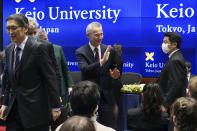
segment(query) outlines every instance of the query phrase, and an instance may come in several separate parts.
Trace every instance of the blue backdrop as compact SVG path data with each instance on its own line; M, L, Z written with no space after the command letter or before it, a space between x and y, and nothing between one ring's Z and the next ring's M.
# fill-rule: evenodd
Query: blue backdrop
M167 0L95 0L21 0L3 0L3 19L4 23L3 38L4 49L9 43L9 38L5 29L6 24L5 21L6 17L14 13L22 13L27 16L34 17L39 23L39 28L44 28L48 33L49 40L53 43L62 46L71 71L75 71L79 70L77 66L75 55L75 50L79 47L89 42L88 41L85 30L87 25L91 22L96 21L100 22L103 26L104 36L103 43L111 45L118 43L122 44L123 48L124 67L123 72L135 72L140 73L145 77L157 77L165 63L167 55L163 54L161 47L164 32L173 31L179 32L183 38L181 48L186 60L191 62L193 66L191 72L197 74L196 60L197 54L197 31L196 33L197 25L197 4L196 0L181 0L177 1Z

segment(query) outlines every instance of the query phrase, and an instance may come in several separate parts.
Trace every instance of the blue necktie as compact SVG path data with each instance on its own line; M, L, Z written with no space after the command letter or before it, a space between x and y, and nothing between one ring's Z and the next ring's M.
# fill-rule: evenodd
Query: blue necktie
M19 53L20 55L21 48L17 46L16 49L15 63L15 77L17 81L18 75L18 73L19 69L18 71L20 64L20 58Z

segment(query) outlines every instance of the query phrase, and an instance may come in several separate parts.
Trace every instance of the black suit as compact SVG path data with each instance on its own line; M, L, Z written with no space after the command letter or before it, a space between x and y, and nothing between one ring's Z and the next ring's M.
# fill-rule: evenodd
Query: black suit
M7 47L5 52L6 54L5 72L6 80L5 95L3 99L3 105L8 105L8 115L7 117L8 125L10 120L13 119L8 116L16 115L13 113L17 113L19 120L24 128L31 128L38 127L41 125L47 125L51 119L51 108L60 108L59 98L57 88L57 80L55 71L51 60L49 56L45 44L39 44L35 41L29 38L28 38L23 51L20 63L19 74L17 80L14 76L13 65L14 48L15 44L11 44Z
M172 54L172 55L166 63L162 70L158 79L158 83L164 94L164 105L169 109L171 105L177 98L181 97L186 96L187 77L185 62L184 58L180 51L179 50Z
M144 120L142 116L143 115L142 112L141 108L136 108L134 109L129 109L127 117L127 128L128 130L139 131L167 131L168 129L168 122L169 122L168 118L168 114L163 112L161 112L161 116L159 117L157 117L153 120L152 121L148 120Z
M114 57L115 53L113 49L110 51L110 55L108 61L101 66L99 61L96 62L94 56L93 52L88 44L85 45L76 50L76 55L78 63L78 66L81 71L82 76L82 80L88 80L96 82L100 87L101 96L99 108L99 122L107 126L114 127L113 108L115 101L113 89L112 84L112 79L109 72L109 69L113 69L117 65L114 60ZM102 44L100 45L101 49L101 58L103 57L104 53L107 48L107 45Z
M123 86L122 83L121 79L123 66L123 61L122 56L120 56L116 54L115 57L115 59L113 60L115 60L117 64L117 68L120 72L120 77L117 79L113 79L112 82L113 87L115 96L116 103L118 106L119 102L120 94L120 90L122 87Z

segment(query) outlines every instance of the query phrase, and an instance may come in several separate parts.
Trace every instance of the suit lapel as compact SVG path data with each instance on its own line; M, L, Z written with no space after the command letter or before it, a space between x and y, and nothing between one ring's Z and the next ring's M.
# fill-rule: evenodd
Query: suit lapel
M95 60L93 52L90 47L88 43L86 47L87 49L87 53L86 51L87 55L88 57L89 55L89 57L94 63Z
M25 60L26 62L29 56L31 52L32 53L30 49L31 43L31 39L30 41L29 37L25 45L22 55L20 63L19 72L19 77L21 73L23 68L24 68L25 64Z
M12 44L12 45L9 52L9 66L10 64L9 69L10 73L8 73L13 75L9 75L12 77L11 79L15 78L12 76L14 76L13 64L14 60L14 47L15 47L13 43L9 43L11 44Z
M106 47L102 44L100 45L101 51L101 58L103 58L104 53L106 49Z

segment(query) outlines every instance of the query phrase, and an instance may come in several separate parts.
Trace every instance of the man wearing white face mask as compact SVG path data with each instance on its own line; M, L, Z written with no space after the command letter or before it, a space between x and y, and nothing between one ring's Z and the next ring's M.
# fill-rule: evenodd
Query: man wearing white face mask
M172 103L178 98L186 95L186 92L185 92L187 84L187 75L184 57L183 56L179 49L180 49L181 41L181 36L176 32L166 32L168 33L164 33L164 37L162 47L162 51L166 54L168 54L168 60L163 68L157 81L159 85L163 92L164 96L164 110L169 111L169 109Z

